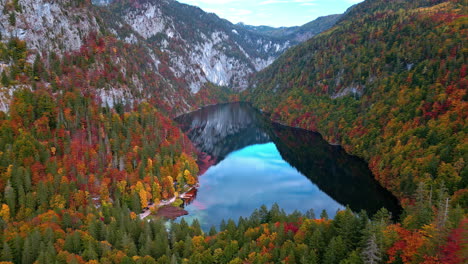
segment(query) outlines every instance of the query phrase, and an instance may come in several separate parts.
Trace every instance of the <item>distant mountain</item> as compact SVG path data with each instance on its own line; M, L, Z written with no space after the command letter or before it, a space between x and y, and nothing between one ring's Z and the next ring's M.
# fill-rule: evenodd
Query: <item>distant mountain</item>
M421 182L446 186L451 193L468 187L468 166L466 155L466 135L468 115L467 92L467 60L465 43L467 35L466 22L467 16L465 0L421 0L405 1L367 0L349 10L333 28L289 50L269 67L255 76L250 92L249 99L280 122L320 132L331 142L343 145L347 151L366 159L380 183L403 199L411 196Z
M297 44L305 41L316 35L329 29L337 23L342 16L338 14L336 15L332 15L320 17L315 20L301 26L291 27L281 27L277 28L266 26L256 26L246 25L242 23L235 24L250 31L264 35L281 39L286 39L290 40L293 44Z

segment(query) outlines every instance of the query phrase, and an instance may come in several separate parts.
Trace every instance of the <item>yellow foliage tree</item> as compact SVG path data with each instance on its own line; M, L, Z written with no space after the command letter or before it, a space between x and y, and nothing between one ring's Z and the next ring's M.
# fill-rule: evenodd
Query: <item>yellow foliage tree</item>
M117 186L120 192L123 194L125 193L126 185L127 187L127 182L124 180L120 181L117 184Z
M110 200L110 196L108 187L105 185L101 185L100 192L100 197L101 201L105 202Z
M2 204L2 206L0 212L0 217L6 222L8 222L10 218L10 210L8 205L6 204Z
M194 178L189 170L185 170L184 173L185 180L187 184L192 185L196 184L196 182L195 178Z
M50 202L51 207L53 208L60 209L64 209L66 204L66 202L65 198L61 195L58 194L53 196Z
M140 190L138 194L139 194L140 199L141 207L144 208L148 206L148 202L147 195L146 191L143 189L141 190Z
M160 185L156 182L154 182L152 186L152 198L155 204L158 204L161 197L161 189Z

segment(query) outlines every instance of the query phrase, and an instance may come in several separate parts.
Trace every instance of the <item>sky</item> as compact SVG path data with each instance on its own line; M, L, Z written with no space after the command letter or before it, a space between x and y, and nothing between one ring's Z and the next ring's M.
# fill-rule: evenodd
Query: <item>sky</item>
M251 25L266 25L275 27L288 26L299 26L311 21L318 17L333 14L339 14L345 12L351 5L364 1L362 0L178 0L179 2L201 7L204 11L217 14L219 17L224 18L234 23L242 22Z

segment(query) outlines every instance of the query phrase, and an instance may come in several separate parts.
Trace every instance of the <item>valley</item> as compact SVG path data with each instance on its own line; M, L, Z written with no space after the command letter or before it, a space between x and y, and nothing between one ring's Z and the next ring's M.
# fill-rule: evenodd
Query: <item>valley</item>
M201 8L171 0L0 0L0 263L230 263L343 263L466 263L468 224L467 66L468 8L465 0L366 0L352 6L343 14L322 16L301 26L275 28L231 22ZM260 7L273 4L317 8L323 1L263 1Z

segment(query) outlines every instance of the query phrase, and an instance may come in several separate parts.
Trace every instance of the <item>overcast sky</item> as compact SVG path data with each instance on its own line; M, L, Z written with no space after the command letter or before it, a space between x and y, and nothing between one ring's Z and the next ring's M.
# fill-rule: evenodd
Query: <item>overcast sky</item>
M352 5L364 1L362 0L178 0L179 2L197 6L208 12L216 13L220 17L227 19L233 23L243 22L250 25L266 25L278 27L283 26L291 26L302 25L319 17L326 15L343 13L348 8Z

